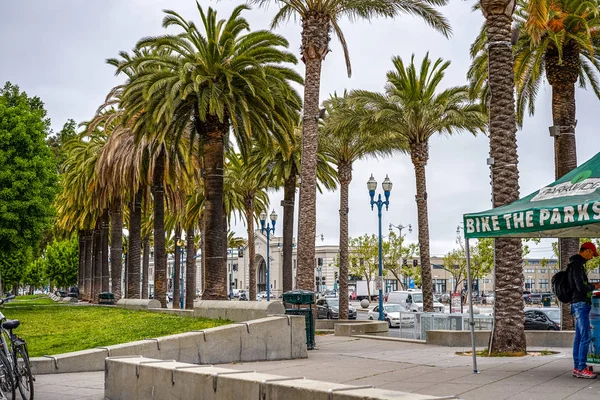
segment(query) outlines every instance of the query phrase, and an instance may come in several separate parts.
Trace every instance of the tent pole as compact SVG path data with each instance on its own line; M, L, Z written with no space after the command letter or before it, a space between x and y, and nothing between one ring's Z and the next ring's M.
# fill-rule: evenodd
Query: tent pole
M475 331L475 326L473 308L472 288L470 254L469 239L465 237L465 252L467 264L467 283L469 306L469 311L471 334L472 355L473 361L473 370L476 375L478 373L477 366L476 352Z

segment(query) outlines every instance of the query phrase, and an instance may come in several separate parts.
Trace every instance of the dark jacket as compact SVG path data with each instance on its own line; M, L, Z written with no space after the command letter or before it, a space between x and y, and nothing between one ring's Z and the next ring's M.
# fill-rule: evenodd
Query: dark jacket
M585 302L591 305L591 295L595 287L593 284L589 283L585 269L586 260L580 255L576 254L570 258L570 262L568 268L569 284L573 291L572 299L571 303Z

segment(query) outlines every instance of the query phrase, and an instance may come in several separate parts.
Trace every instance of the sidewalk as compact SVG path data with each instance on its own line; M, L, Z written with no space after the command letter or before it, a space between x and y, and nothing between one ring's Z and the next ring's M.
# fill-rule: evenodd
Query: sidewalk
M549 356L510 358L478 358L479 374L473 374L470 357L456 356L455 352L460 349L382 340L328 336L318 336L317 349L309 352L309 359L228 364L227 369L252 370L286 376L303 376L307 378L354 385L372 385L379 388L439 396L455 395L465 400L498 399L590 399L600 396L600 380L586 380L573 378L570 373L572 368L571 349L551 349L561 353ZM104 372L37 376L36 387L36 398L48 400L69 400L74 399L103 400Z

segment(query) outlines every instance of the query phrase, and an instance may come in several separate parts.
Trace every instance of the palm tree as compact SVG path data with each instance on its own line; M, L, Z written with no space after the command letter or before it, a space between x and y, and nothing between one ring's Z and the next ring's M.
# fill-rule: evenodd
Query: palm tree
M517 3L514 32L519 34L513 47L515 80L517 95L517 122L521 127L526 110L532 115L535 111L535 102L539 88L542 84L544 73L552 89L552 110L553 126L558 128L559 134L554 137L555 167L555 179L558 179L577 166L575 131L576 120L575 93L575 83L579 80L580 86L586 88L589 83L596 95L600 98L600 87L598 83L598 73L600 66L597 56L600 46L598 31L600 27L599 9L600 0L535 0L527 1L521 0ZM486 32L483 28L477 40L473 45L472 52L474 59L469 75L475 89L485 93L484 83L487 78L487 67ZM578 239L559 239L561 252L560 257L562 270L566 268L570 256L578 251L579 243ZM569 317L570 313L569 306L564 304L562 325L564 329L572 328L573 319Z
M438 88L450 63L439 58L432 63L426 53L419 70L415 64L413 54L409 65L405 65L400 57L391 58L395 68L387 73L387 85L384 94L357 90L350 95L356 103L368 110L367 118L363 125L376 131L381 130L387 134L395 136L400 150L408 148L415 171L416 183L416 198L418 214L419 245L420 251L424 311L433 313L433 294L429 245L429 234L425 167L429 158L429 139L436 134L453 134L462 131L467 131L474 134L483 130L486 124L486 116L482 106L471 101L469 95L469 88L465 86L452 87L441 91Z
M298 240L298 288L312 290L314 286L314 258L315 252L314 241L316 230L316 175L320 86L322 64L329 51L330 34L332 29L340 40L345 58L348 76L351 75L350 58L345 38L338 23L342 18L371 20L376 17L395 17L402 13L412 14L423 18L425 22L446 36L450 34L451 30L445 18L431 6L444 6L448 0L377 0L356 2L349 0L311 0L285 1L278 1L279 9L271 24L273 28L293 17L299 19L302 24L302 41L301 48L302 60L305 64L305 79L303 117L300 204ZM272 0L251 0L261 5L269 5Z
M287 146L274 142L270 145L265 145L260 148L260 163L252 163L249 167L253 173L267 171L265 180L271 184L271 189L278 189L283 187L284 195L283 201L284 207L282 230L283 242L283 263L282 267L283 277L283 292L293 290L293 267L292 263L293 247L294 214L297 183L301 167L302 133L302 126L299 114L292 123L284 127ZM323 188L329 190L335 190L337 186L336 173L332 166L334 160L322 151L324 147L320 144L317 153L317 188L321 193ZM319 143L324 140L319 136Z
M205 249L207 268L205 299L226 299L225 248L223 217L223 184L224 142L231 128L242 150L249 136L267 131L259 128L286 119L287 103L298 98L289 83L303 81L287 64L296 62L295 57L283 49L289 45L284 38L267 31L258 31L241 34L250 27L241 14L247 6L236 7L228 20L218 21L212 7L205 13L198 3L198 9L202 22L202 31L192 22L185 21L177 12L166 11L163 27L176 26L182 31L178 34L142 39L137 45L138 49L149 51L147 55L135 58L120 65L119 71L128 68L132 65L140 67L140 72L129 80L124 96L124 106L131 116L145 110L145 116L140 118L140 125L149 119L157 127L152 134L161 137L179 138L187 131L192 131L192 137L200 138L203 146L206 228L208 232ZM155 192L160 194L159 187L155 184Z
M339 290L340 296L339 319L348 319L348 254L348 236L349 186L352 180L352 171L354 162L369 156L381 156L390 155L393 150L399 150L406 151L403 138L400 145L392 138L377 133L362 125L366 118L368 112L359 105L352 106L348 103L346 93L342 97L332 96L324 104L327 111L327 116L321 131L322 138L320 150L334 161L337 167L337 177L340 184L340 207L339 211L340 219L339 258Z
M515 6L515 0L480 0L481 9L486 20L489 71L488 84L490 89L489 108L489 124L490 156L494 161L492 179L493 207L502 206L518 199L519 193L514 90L514 76L513 57L511 45L511 30L512 16ZM523 286L522 255L521 239L500 238L495 240L495 256L496 300L494 304L495 325L492 334L493 340L490 347L492 352L523 352L526 348L524 328L523 300L521 290Z
M254 225L258 215L262 212L268 211L269 200L265 189L267 184L264 178L264 170L258 172L250 166L260 162L260 155L255 151L252 156L248 157L244 160L242 155L229 151L227 154L226 175L225 179L230 181L231 191L236 195L240 197L246 222L247 232L248 237L247 241L249 260L248 268L249 274L249 300L256 300L256 267L254 261L255 254Z

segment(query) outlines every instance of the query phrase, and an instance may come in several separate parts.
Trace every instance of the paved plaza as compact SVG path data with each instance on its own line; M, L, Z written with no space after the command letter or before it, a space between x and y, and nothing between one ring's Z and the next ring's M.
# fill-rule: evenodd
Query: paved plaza
M570 374L572 366L571 349L553 349L557 354L547 356L511 358L478 358L480 374L472 374L471 357L456 356L455 352L460 349L409 343L397 341L328 336L317 336L317 349L309 352L309 359L227 364L227 368L254 371L286 376L303 376L311 379L355 385L372 385L378 388L439 396L454 395L462 399L484 400L493 399L590 399L600 397L600 380L586 380L573 378ZM69 400L74 399L103 400L104 372L37 376L36 398L47 400Z

